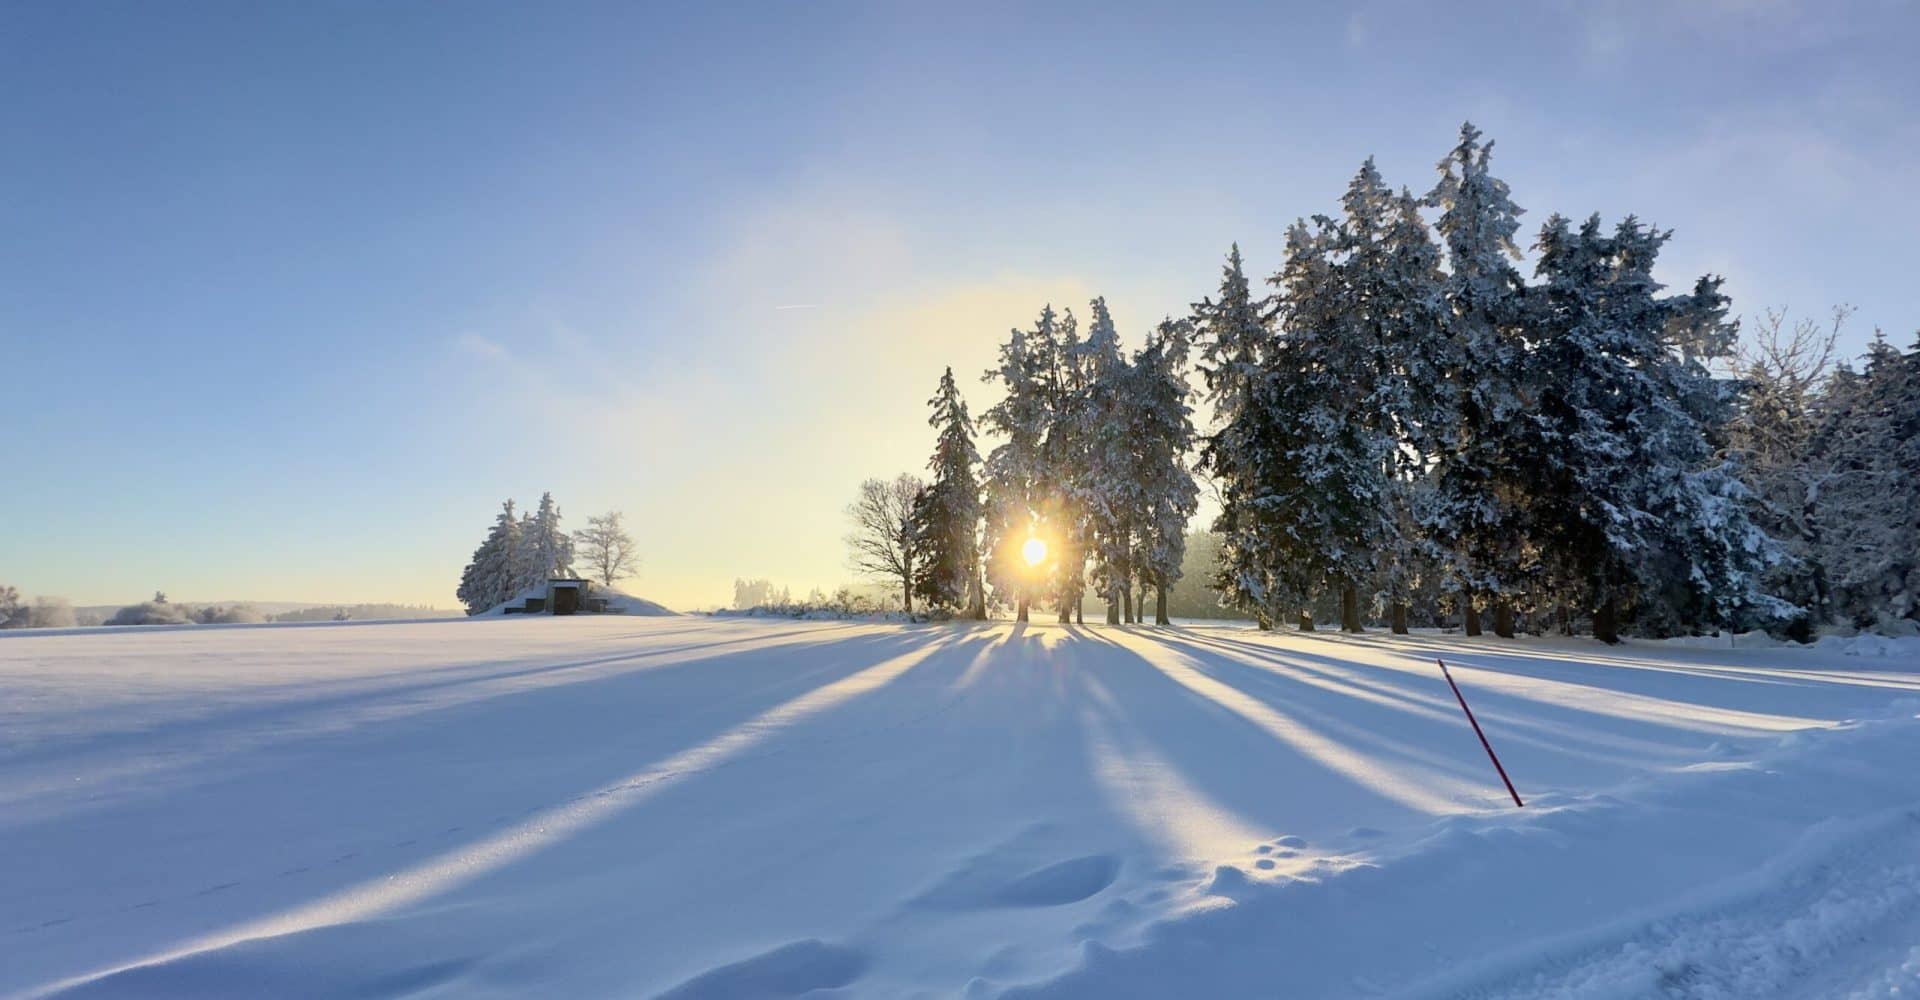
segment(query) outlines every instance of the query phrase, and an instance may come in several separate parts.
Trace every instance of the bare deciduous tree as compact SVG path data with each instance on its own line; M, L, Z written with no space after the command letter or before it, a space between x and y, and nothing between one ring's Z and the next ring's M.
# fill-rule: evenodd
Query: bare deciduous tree
M915 498L926 486L922 480L908 473L891 480L869 479L862 483L857 500L846 509L855 530L845 538L851 550L850 564L857 572L898 581L907 613L912 614L912 585L915 566L912 543L914 538L912 511Z
M1827 547L1818 513L1823 488L1835 477L1837 469L1812 445L1819 421L1816 403L1835 367L1835 344L1852 307L1836 306L1826 324L1811 318L1790 319L1784 310L1769 309L1755 321L1736 355L1736 372L1747 388L1746 403L1730 428L1732 443L1742 453L1750 486L1762 502L1761 524L1783 544L1795 563L1794 580L1781 581L1786 597L1809 608L1817 622L1827 620L1832 602L1828 568L1822 557Z
M638 558L634 541L621 526L623 514L617 510L603 515L588 517L588 528L573 532L574 560L588 568L596 580L610 588L616 580L634 575L638 567Z

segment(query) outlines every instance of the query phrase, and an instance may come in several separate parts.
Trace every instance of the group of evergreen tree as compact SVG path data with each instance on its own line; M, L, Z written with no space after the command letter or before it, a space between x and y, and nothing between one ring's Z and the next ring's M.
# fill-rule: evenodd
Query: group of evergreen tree
M990 590L994 603L1011 606L1023 622L1036 601L1055 609L1061 622L1080 621L1088 591L1106 602L1109 622L1140 621L1147 587L1159 593L1158 621L1166 622L1165 592L1180 576L1187 522L1197 505L1198 488L1186 462L1194 437L1187 368L1191 328L1185 321L1164 321L1128 356L1103 299L1094 299L1087 336L1082 340L1074 314L1044 308L1032 330L1013 330L987 380L1002 383L1006 396L982 415L985 426L1003 439L982 462L975 444L975 427L949 368L930 404L938 439L929 467L933 478L913 502L915 593L928 604L984 618Z
M1207 385L1220 423L1201 456L1222 494L1220 594L1267 626L1295 615L1304 629L1323 596L1335 597L1342 628L1358 631L1377 606L1394 631L1405 631L1415 600L1447 600L1476 635L1488 610L1497 634L1512 635L1517 615L1539 628L1590 620L1594 634L1611 642L1627 621L1648 632L1667 632L1759 621L1783 610L1760 584L1780 553L1756 523L1726 437L1743 395L1740 382L1709 370L1730 355L1735 333L1717 278L1703 278L1683 294L1666 294L1651 272L1669 234L1629 218L1607 229L1596 215L1577 225L1556 214L1538 231L1534 282L1520 275L1519 209L1489 167L1490 145L1468 124L1424 198L1386 185L1369 159L1350 183L1338 214L1295 223L1271 296L1255 298L1236 250L1229 255L1219 297L1197 306Z
M572 576L575 543L560 527L561 514L550 493L544 493L536 512L516 514L514 500L506 499L487 536L463 572L456 594L470 615L482 613L551 578Z
M985 379L1006 391L980 422L998 441L983 461L950 368L930 404L937 437L929 482L911 503L911 551L893 563L925 604L983 618L990 600L1026 618L1036 602L1075 622L1088 591L1107 602L1109 622L1140 620L1139 591L1156 587L1164 623L1167 590L1179 577L1198 490L1186 456L1193 447L1220 500L1210 583L1222 602L1267 626L1336 615L1343 630L1455 621L1477 636L1488 616L1495 634L1588 628L1601 639L1762 625L1807 633L1816 624L1920 618L1920 344L1905 354L1876 341L1863 372L1827 371L1829 355L1779 335L1742 348L1717 276L1672 293L1652 276L1670 234L1630 216L1612 226L1551 215L1533 237L1531 277L1522 274L1521 211L1490 167L1492 146L1468 123L1425 195L1388 185L1369 158L1352 179L1336 213L1298 221L1287 230L1284 262L1257 294L1236 245L1229 253L1217 295L1195 304L1190 318L1162 322L1129 357L1102 299L1094 299L1085 338L1073 313L1044 308L1032 329L1013 331ZM1215 423L1196 441L1186 368L1193 350Z

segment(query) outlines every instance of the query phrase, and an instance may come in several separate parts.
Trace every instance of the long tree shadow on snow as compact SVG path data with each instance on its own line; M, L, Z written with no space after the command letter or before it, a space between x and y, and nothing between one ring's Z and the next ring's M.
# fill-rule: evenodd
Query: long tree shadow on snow
M393 721L364 746L365 754L383 760L415 750L449 760L499 747L501 731L549 728L568 746L593 745L595 754L555 754L550 766L524 761L527 791L502 793L494 807L475 811L472 801L457 796L440 810L432 787L420 787L421 826L380 830L344 829L336 845L309 858L287 856L235 870L222 883L221 919L208 921L191 901L204 893L195 885L163 893L140 911L141 922L169 918L163 953L196 953L242 941L369 917L407 903L419 903L531 857L644 802L665 787L697 779L704 772L874 689L946 644L944 639L924 633L887 632L849 638L826 664L796 669L786 648L748 650L673 665L672 671L646 670L515 692L514 696ZM755 679L692 727L685 725L687 705L661 712L682 722L668 737L649 732L645 718L623 712L658 694L662 675L700 669L750 670ZM297 757L275 773L240 777L221 790L239 802L284 801L279 808L305 809L322 828L360 813L351 788L333 796L325 778L301 779ZM106 831L134 822L164 843L169 809L134 803L106 811L91 828ZM103 857L92 875L113 885L118 865L146 871L152 859ZM8 832L5 841L14 856L31 856L36 833L30 828ZM72 827L42 833L73 852ZM62 914L77 932L103 913ZM457 776L415 774L425 785L460 784Z
M1462 669L1460 680L1517 772L1534 774L1541 783L1586 785L1626 776L1646 767L1690 763L1711 751L1709 740L1764 737L1819 722L1801 717L1759 713L1570 684L1528 673L1519 687ZM1454 772L1471 777L1484 766L1476 760L1477 744L1468 736L1449 691L1428 657L1413 655L1401 667L1383 667L1286 646L1218 640L1210 636L1161 633L1154 640L1178 645L1197 655L1224 682L1321 718L1339 714L1340 698L1371 702L1397 711L1396 735L1418 737L1403 743L1402 751L1451 758Z
M136 727L116 729L79 726L82 735L41 739L26 749L0 757L0 767L57 759L80 749L90 754L137 755L145 743L245 729L275 737L279 734L297 736L306 731L300 720L328 717L350 717L356 707L418 703L421 696L491 685L500 688L482 698L502 697L525 691L513 682L571 674L597 678L611 668L639 666L651 671L709 663L716 657L697 655L650 667L648 661L689 653L698 654L734 646L764 647L769 639L790 640L799 645L827 645L842 638L830 631L801 628L760 636L632 650L554 663L534 654L507 661L475 660L415 672L397 669L381 677L407 674L409 682L367 687L362 677L359 689L344 694L308 697L307 692L332 690L356 684L354 679L290 684L273 689L274 701L263 705L238 707ZM199 765L224 753L236 753L252 747L236 743L223 748L210 746L206 754L178 760L179 765ZM98 714L82 711L55 716L62 723L79 723ZM472 699L449 699L443 707L470 703Z
M1617 716L1626 724L1639 720L1675 729L1730 736L1765 734L1839 721L1876 702L1875 691L1896 694L1906 690L1908 678L1844 675L1809 669L1723 667L1710 670L1618 657L1585 660L1569 655L1538 656L1531 650L1476 643L1464 651L1439 644L1372 635L1351 637L1350 649L1368 650L1389 660L1392 666L1368 665L1338 654L1342 640L1330 637L1321 643L1271 643L1184 631L1183 638L1240 650L1253 656L1327 665L1349 678L1411 676L1415 682L1438 671L1433 658L1443 655L1450 665L1515 678L1484 677L1481 684L1536 701Z
M1754 662L1727 664L1728 649L1674 645L1642 648L1630 640L1623 646L1607 646L1589 638L1570 636L1531 636L1516 640L1487 636L1478 637L1419 635L1399 636L1379 631L1356 634L1322 630L1308 633L1287 630L1253 634L1336 646L1357 645L1404 651L1413 656L1460 658L1463 662L1481 657L1543 665L1558 662L1579 666L1620 667L1638 671L1650 681L1662 674L1744 682L1759 685L1864 687L1901 691L1920 691L1920 672L1875 669L1854 658L1808 646L1762 647L1740 651ZM1232 640L1222 639L1258 645L1257 640Z
M1185 648L1217 679L1262 700L1288 706L1349 739L1377 742L1383 756L1409 764L1435 767L1481 790L1476 799L1489 792L1487 771L1478 746L1436 666L1422 673L1399 674L1363 668L1338 659L1268 650L1264 654L1168 637L1155 638ZM1623 775L1653 763L1673 763L1698 758L1702 738L1656 723L1628 722L1530 698L1473 689L1472 700L1504 752L1536 778L1580 781L1601 780L1611 773ZM1345 716L1364 705L1391 712L1384 722L1356 723Z
M1094 659L1085 681L1101 694L1102 720L1113 748L1164 779L1166 804L1179 808L1143 810L1177 831L1186 812L1229 836L1213 836L1214 848L1244 840L1242 850L1273 835L1305 832L1320 837L1360 828L1393 825L1463 808L1450 796L1467 792L1461 780L1422 761L1401 761L1371 732L1354 739L1340 738L1296 708L1260 701L1219 682L1183 652L1138 643L1133 633L1114 634L1112 629L1087 629L1081 639L1110 651Z

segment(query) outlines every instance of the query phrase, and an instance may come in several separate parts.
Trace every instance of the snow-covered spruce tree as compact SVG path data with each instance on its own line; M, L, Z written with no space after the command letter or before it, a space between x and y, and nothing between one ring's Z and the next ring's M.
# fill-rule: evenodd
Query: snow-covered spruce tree
M1032 333L1015 329L1000 350L999 365L985 373L982 380L1001 382L1006 396L982 414L982 425L1002 439L985 460L985 569L998 599L1015 607L1018 621L1027 621L1034 595L1047 592L1040 569L1027 566L1021 551L1026 540L1042 532L1042 502L1048 485L1044 449L1050 416L1047 386L1050 345L1055 341L1057 316L1050 305L1043 309Z
M1224 267L1218 299L1204 299L1192 307L1194 335L1201 351L1200 367L1213 413L1214 429L1204 437L1199 462L1215 484L1221 507L1212 527L1219 538L1219 555L1214 577L1209 583L1223 605L1252 615L1262 629L1273 627L1291 595L1281 582L1273 505L1268 496L1272 481L1282 473L1281 439L1271 402L1272 372L1267 368L1277 342L1269 317L1271 303L1253 296L1237 244L1233 245Z
M965 608L967 618L985 618L984 584L979 556L979 532L982 508L975 468L981 460L975 446L973 423L949 367L944 372L935 396L928 401L932 412L928 423L937 430L936 445L927 467L934 478L915 501L915 591L930 607Z
M550 492L543 492L538 509L524 522L523 549L525 557L524 572L519 589L540 585L554 576L572 576L573 540L561 527L561 514Z
M1339 597L1342 629L1361 631L1360 587L1372 579L1378 554L1390 546L1397 528L1391 515L1387 470L1397 443L1392 425L1397 382L1386 361L1395 299L1387 239L1395 201L1369 158L1355 176L1342 200L1344 216L1339 222L1317 216L1312 228L1299 222L1289 231L1289 261L1271 281L1280 289L1282 331L1274 390L1283 421L1298 429L1285 452L1285 462L1294 472L1276 496L1283 564L1303 568L1310 586L1324 587Z
M517 593L519 580L520 520L516 517L514 501L508 499L486 538L476 550L464 572L455 596L466 606L469 615L477 615L509 599Z
M1655 631L1683 624L1727 624L1738 612L1765 604L1753 585L1768 555L1768 541L1745 516L1746 496L1714 451L1712 418L1724 409L1720 388L1688 354L1688 344L1726 308L1714 282L1704 282L1690 295L1662 299L1650 271L1668 234L1646 228L1630 217L1606 235L1596 215L1576 230L1557 215L1544 227L1539 240L1541 286L1532 329L1539 340L1524 388L1531 410L1513 444L1522 468L1532 473L1525 494L1547 583L1592 610L1595 637L1616 642L1624 612L1637 609Z
M1381 434L1390 438L1383 467L1385 512L1379 560L1378 586L1392 632L1406 634L1413 601L1440 571L1416 513L1432 506L1434 457L1451 430L1457 406L1452 384L1447 381L1451 350L1446 334L1439 250L1420 211L1421 202L1403 189L1386 207L1389 217L1377 256L1385 271L1368 276L1364 286L1371 290L1367 324L1374 329L1379 384L1375 395Z
M1576 230L1557 213L1546 222L1538 239L1540 286L1531 330L1538 343L1529 370L1530 419L1509 443L1529 476L1524 495L1543 562L1545 584L1593 615L1595 637L1617 642L1620 604L1631 594L1640 563L1654 542L1649 515L1637 507L1632 465L1656 458L1640 455L1633 418L1654 403L1649 385L1637 370L1651 361L1655 347L1646 316L1633 329L1631 316L1618 315L1609 292L1617 261L1596 215Z
M1087 519L1087 534L1095 592L1105 600L1109 625L1134 620L1131 595L1134 572L1132 563L1135 520L1144 503L1136 452L1136 415L1139 403L1133 373L1122 354L1117 332L1103 298L1093 300L1089 333L1081 349L1086 389L1078 409L1084 465L1080 493Z
M537 568L538 562L534 551L533 540L534 529L532 512L523 510L520 515L515 549L512 558L512 593L517 593L526 589L537 579L543 578Z
M1470 636L1480 634L1479 613L1483 600L1505 610L1524 586L1527 532L1516 486L1523 473L1508 447L1516 423L1525 412L1518 385L1528 362L1523 332L1525 284L1516 266L1521 254L1514 241L1523 210L1511 201L1507 185L1489 172L1493 142L1480 143L1480 132L1467 122L1453 151L1439 163L1440 178L1427 201L1441 210L1435 227L1448 252L1443 287L1443 369L1432 383L1450 388L1450 396L1435 401L1452 407L1450 426L1436 426L1427 443L1433 457L1432 492L1419 509L1419 521L1445 562Z
M1645 424L1657 429L1650 439L1664 443L1672 466L1682 471L1678 479L1644 478L1642 506L1653 516L1662 542L1654 549L1635 612L1637 630L1653 634L1676 634L1707 628L1763 626L1803 611L1766 593L1762 581L1785 557L1782 547L1753 520L1754 499L1743 480L1739 455L1729 447L1731 425L1740 406L1743 382L1714 375L1709 366L1729 359L1738 327L1727 319L1730 301L1721 291L1721 278L1701 277L1690 292L1660 298L1649 273L1665 234L1641 231L1622 245L1623 254L1645 254L1644 262L1630 256L1625 271L1644 283L1663 324L1658 362L1645 371L1663 405Z
M1047 429L1043 441L1043 478L1045 483L1041 519L1050 537L1049 549L1051 597L1061 623L1073 622L1080 613L1085 589L1088 547L1090 459L1087 352L1078 335L1077 321L1070 309L1064 311L1045 344L1044 390Z
M1133 453L1136 487L1140 496L1132 521L1132 567L1140 579L1153 587L1156 595L1155 624L1169 625L1168 591L1181 577L1186 545L1186 528L1197 508L1198 486L1185 460L1195 436L1186 368L1192 332L1189 323L1167 319L1156 328L1130 365ZM1137 610L1135 621L1145 612Z

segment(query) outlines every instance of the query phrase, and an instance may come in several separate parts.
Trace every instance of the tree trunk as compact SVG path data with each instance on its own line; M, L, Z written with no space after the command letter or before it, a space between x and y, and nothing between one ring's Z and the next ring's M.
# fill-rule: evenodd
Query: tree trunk
M1075 625L1084 625L1084 592L1076 601L1074 612Z
M1024 623L1029 622L1029 615L1030 599L1023 595L1017 600L1017 622Z
M1497 636L1510 639L1514 637L1514 616L1511 603L1503 598L1495 602L1493 606L1493 631Z
M1156 625L1166 626L1171 625L1168 608L1167 586L1163 577L1156 584Z
M975 620L985 620L986 616L985 601L985 586L979 561L976 559L972 574L973 580L971 585L969 617Z
M1390 629L1393 634L1402 635L1408 634L1408 606L1403 603L1395 603L1391 606L1390 615Z
M1474 637L1482 635L1481 620L1479 610L1474 601L1474 593L1470 590L1463 590L1461 597L1463 602L1463 631L1466 636Z
M1593 629L1595 638L1609 644L1617 644L1619 640L1616 599L1610 592L1602 601L1593 616Z
M1340 599L1341 611L1341 630L1351 633L1359 633L1364 631L1359 609L1357 585L1349 584L1342 588Z
M1315 628L1311 610L1304 608L1299 612L1298 621L1298 630L1302 632L1313 632Z
M1120 625L1120 604L1116 596L1110 592L1107 596L1107 606L1106 623L1110 625Z
M1123 609L1123 622L1129 624L1135 621L1132 589L1130 585L1123 585L1122 589Z
M909 618L913 615L912 596L912 589L910 580L903 583L903 609Z

